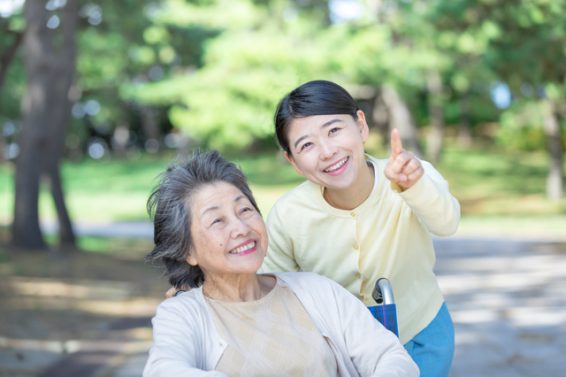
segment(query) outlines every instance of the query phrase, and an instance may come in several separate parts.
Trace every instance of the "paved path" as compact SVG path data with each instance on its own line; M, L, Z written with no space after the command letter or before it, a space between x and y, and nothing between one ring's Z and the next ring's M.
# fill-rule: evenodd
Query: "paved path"
M507 377L566 376L566 243L475 239L449 239L437 242L439 280L456 324L456 353L451 377L490 376Z
M442 289L456 325L456 351L451 377L497 376L506 377L566 376L566 243L554 243L550 242L471 238L435 239L437 251L437 271ZM105 377L137 377L141 374L150 342L147 338L132 341L122 338L122 348L107 357L104 367L94 368L88 376Z

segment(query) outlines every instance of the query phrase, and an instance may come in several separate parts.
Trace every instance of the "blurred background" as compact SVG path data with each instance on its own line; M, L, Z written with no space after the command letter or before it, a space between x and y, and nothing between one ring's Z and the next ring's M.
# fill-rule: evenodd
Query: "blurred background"
M564 194L566 107L566 3L562 0L460 0L456 1L388 0L0 0L0 324L0 376L64 375L63 370L87 377L102 365L112 365L114 373L140 374L136 363L130 373L117 368L136 355L142 360L150 338L148 319L168 287L158 268L143 263L143 256L152 249L152 230L144 205L158 175L171 162L198 149L218 149L246 171L264 215L279 196L302 181L280 155L274 138L272 117L278 100L297 85L312 79L331 79L349 90L365 112L372 133L366 151L380 157L388 157L388 135L393 126L400 130L405 148L434 163L449 182L464 211L460 229L453 239L439 245L439 274L456 319L465 322L474 315L459 309L470 297L455 288L459 279L449 274L455 270L467 276L510 270L509 265L493 263L489 256L501 251L508 262L543 254L544 258L520 265L550 270L564 265L566 230L566 201ZM564 299L555 296L566 284L563 272L536 278L536 287L485 286L503 295L488 302L500 317L482 317L492 333L511 318L501 311L507 295L532 289L531 295L516 297L561 314L541 326L545 333L505 333L503 339L546 339L566 325ZM519 352L503 353L493 363L509 368L499 375L527 375L528 366L540 364ZM472 271L463 249L482 257L482 270ZM465 342L483 349L491 340L471 335ZM457 357L454 376L465 375L470 366ZM549 350L561 350L565 343L555 344L551 338ZM550 299L537 301L546 285Z

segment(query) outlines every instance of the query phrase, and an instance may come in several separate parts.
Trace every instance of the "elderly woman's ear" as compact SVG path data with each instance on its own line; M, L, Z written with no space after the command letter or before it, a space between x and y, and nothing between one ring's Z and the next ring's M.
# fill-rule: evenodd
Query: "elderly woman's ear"
M198 262L195 256L194 257L194 253L189 253L186 259L187 263L192 266L194 267L198 265Z

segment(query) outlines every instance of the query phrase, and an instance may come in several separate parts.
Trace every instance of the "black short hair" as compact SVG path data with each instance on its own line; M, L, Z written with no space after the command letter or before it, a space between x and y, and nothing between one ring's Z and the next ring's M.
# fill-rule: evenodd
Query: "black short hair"
M284 151L291 154L288 141L287 130L288 126L294 119L317 115L346 114L350 115L356 120L359 107L351 95L342 87L334 82L323 80L314 80L301 85L286 95L278 104L274 119L276 136L279 144Z

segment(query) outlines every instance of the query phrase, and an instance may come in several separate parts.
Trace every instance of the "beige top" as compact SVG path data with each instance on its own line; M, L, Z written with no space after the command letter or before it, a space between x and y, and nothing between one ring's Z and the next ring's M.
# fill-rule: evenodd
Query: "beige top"
M279 280L272 291L259 300L250 302L226 302L205 298L210 307L213 319L219 333L227 342L228 346L218 362L215 370L223 372L230 376L303 376L307 377L318 376L338 376L336 360L326 340L320 333L300 302L291 290L286 286L281 286Z

